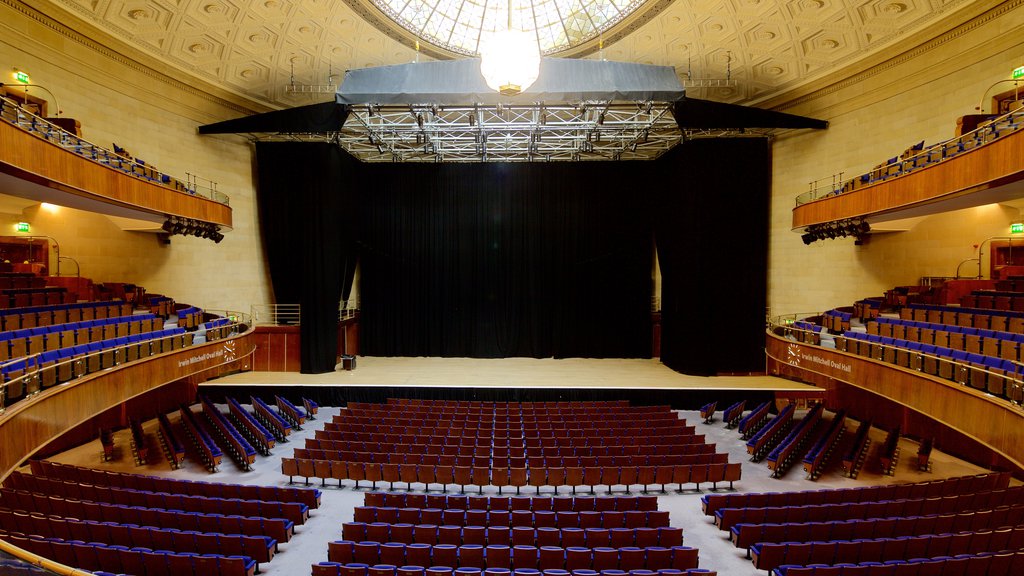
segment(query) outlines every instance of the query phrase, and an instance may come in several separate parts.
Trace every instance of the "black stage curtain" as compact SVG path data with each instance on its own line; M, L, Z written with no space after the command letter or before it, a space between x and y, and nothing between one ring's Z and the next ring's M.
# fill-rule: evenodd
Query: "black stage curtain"
M335 145L326 143L256 143L256 159L258 170L258 200L263 244L276 303L300 303L301 369L302 373L320 373L334 371L337 351L337 324L339 300L350 291L357 254L355 248L356 230L357 182L345 178L346 167L356 161Z
M658 195L656 238L662 277L662 323L661 362L681 373L704 375L720 373L764 372L764 331L767 285L770 157L767 138L695 139L679 145L659 160L663 185L652 191Z
M377 356L505 357L650 357L651 340L650 308L652 256L652 235L648 195L635 193L645 183L635 178L642 168L636 163L562 163L554 164L362 164L363 181L373 183L361 199L362 243L360 353Z

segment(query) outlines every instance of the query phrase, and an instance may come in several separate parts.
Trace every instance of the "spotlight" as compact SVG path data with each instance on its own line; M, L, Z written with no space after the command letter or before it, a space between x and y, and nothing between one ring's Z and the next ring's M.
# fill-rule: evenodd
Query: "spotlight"
M866 233L870 232L871 228L868 222L862 220L857 226L858 232L862 234L866 234Z
M810 233L806 233L801 236L801 238L805 245L809 245L815 241L816 239L815 235Z
M174 228L174 223L172 222L173 218L165 220L161 227L164 232L171 233Z

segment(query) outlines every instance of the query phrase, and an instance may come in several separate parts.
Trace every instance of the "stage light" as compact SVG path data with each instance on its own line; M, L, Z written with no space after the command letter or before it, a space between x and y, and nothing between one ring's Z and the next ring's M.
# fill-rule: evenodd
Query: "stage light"
M161 229L170 234L173 230L174 228L174 224L173 224L171 219L168 219L162 224Z
M801 236L801 238L805 245L809 245L815 241L816 239L815 235L810 233L806 233Z

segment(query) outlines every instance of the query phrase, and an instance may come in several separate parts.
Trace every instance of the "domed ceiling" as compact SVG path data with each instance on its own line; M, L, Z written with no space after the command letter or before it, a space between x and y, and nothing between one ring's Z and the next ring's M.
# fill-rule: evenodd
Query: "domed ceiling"
M285 107L325 100L324 94L299 93L285 89L290 84L323 85L338 83L345 70L411 62L420 59L465 57L476 52L480 35L505 26L508 0L34 0L29 3L59 20L61 10L67 10L111 36L179 70L264 105ZM732 79L728 85L688 88L688 92L700 98L740 103L753 103L784 92L877 51L972 3L966 0L647 0L512 0L514 26L535 30L542 50L549 55L594 58L674 66L681 79Z

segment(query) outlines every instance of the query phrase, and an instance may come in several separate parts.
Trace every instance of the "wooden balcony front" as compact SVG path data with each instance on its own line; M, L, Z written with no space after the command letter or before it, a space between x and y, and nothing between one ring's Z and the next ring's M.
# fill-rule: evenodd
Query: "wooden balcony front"
M888 166L882 168L898 173L873 180L870 184L852 189L832 192L811 201L797 205L793 210L792 227L800 231L808 226L855 218L864 218L874 222L921 216L998 202L1024 197L1024 130L1017 124L1015 129L996 134L980 129L969 148L950 148L968 140L966 135L924 151L922 165L904 171L904 162L898 162L896 169Z

